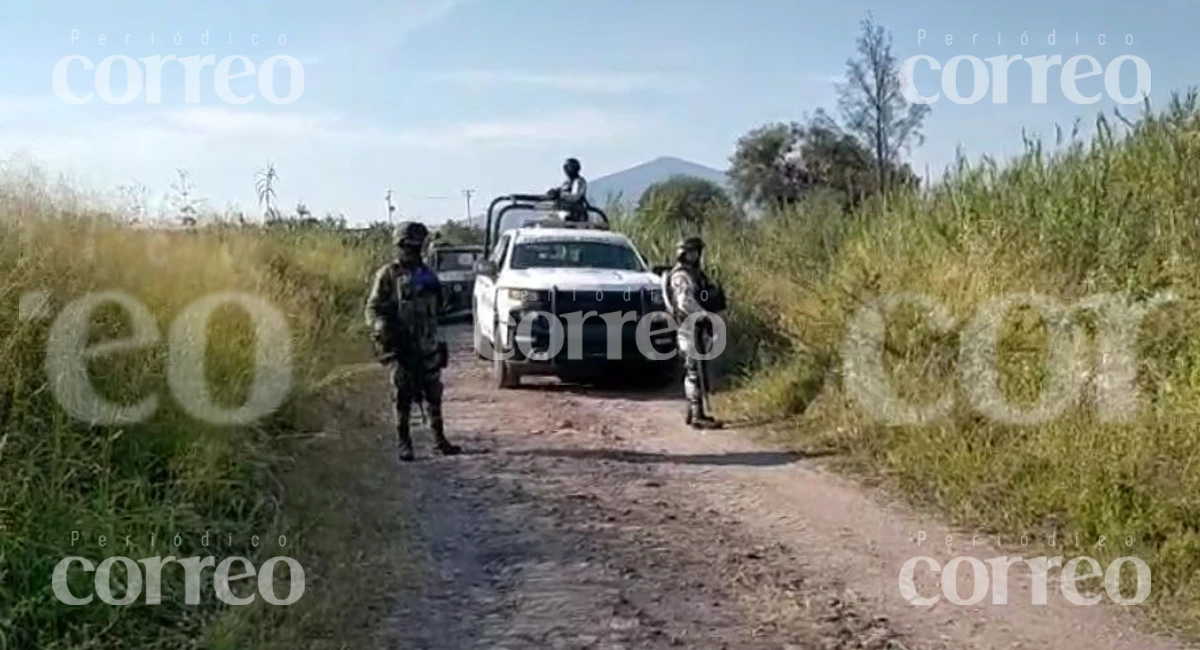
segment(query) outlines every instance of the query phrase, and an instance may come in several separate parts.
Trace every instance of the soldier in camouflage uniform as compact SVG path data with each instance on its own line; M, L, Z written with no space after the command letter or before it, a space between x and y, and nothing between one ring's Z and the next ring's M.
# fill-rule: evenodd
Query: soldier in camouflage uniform
M708 321L724 308L724 298L719 288L709 279L700 266L704 245L700 238L693 236L680 240L676 247L676 264L667 275L664 294L668 297L670 307L679 325L677 335L679 351L684 354L685 370L684 387L688 404L686 422L695 429L720 429L723 425L705 412L704 394L708 387L703 361L694 357L694 353L705 354L711 349L712 326ZM694 314L704 314L704 316L687 319Z
M447 347L438 330L438 318L442 296L437 277L422 261L422 248L429 234L424 224L409 221L397 229L398 258L377 270L366 306L365 315L382 362L391 366L393 394L400 459L408 462L414 458L410 427L412 401L423 399L428 404L430 421L437 449L445 455L459 454L462 450L445 438L442 405L443 388L439 373L448 363Z
M587 198L587 182L581 174L581 165L578 159L571 157L564 162L563 171L566 177L565 181L558 187L550 189L549 195L555 202L560 210L566 212L565 220L573 222L586 222L590 219L588 214L589 204Z

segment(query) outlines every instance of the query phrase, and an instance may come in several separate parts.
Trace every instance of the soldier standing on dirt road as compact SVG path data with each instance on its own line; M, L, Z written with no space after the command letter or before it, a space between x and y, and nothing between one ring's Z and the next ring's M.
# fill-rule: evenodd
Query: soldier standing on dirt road
M410 427L412 401L424 399L428 405L430 424L433 430L437 449L444 455L458 454L462 449L445 438L442 408L443 387L439 373L448 363L448 349L437 328L441 304L441 290L436 274L422 261L422 248L430 233L422 223L408 222L399 226L396 233L397 259L379 268L374 277L371 291L366 304L365 315L382 362L390 366L400 460L406 462L414 459Z
M705 361L695 357L696 353L705 354L711 349L712 319L725 308L723 292L708 277L700 267L704 244L700 237L692 236L680 240L676 247L676 264L670 271L664 284L670 307L679 324L677 334L679 351L685 355L685 370L684 387L688 404L686 423L697 429L718 429L724 426L705 411L705 396L709 387Z

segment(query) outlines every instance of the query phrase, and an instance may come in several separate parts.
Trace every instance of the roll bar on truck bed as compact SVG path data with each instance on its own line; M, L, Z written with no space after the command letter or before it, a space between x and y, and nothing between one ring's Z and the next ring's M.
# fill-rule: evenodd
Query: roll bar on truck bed
M553 200L549 195L541 194L512 194L495 198L490 204L487 213L484 248L486 255L490 253L492 246L499 238L499 229L503 221L504 215L510 211L519 209L530 210L536 210ZM599 216L603 229L608 229L610 224L606 213L597 207L589 205L586 212ZM503 208L497 209L500 205L506 203Z

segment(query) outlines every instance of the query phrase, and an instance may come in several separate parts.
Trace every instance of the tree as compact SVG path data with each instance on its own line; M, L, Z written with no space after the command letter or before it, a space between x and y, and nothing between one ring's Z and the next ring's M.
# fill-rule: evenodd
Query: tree
M810 187L825 187L836 191L842 195L847 207L853 207L865 196L877 190L871 153L852 135L845 132L821 109L801 131L798 161L804 170Z
M762 207L791 204L817 189L829 189L841 194L847 207L855 206L863 197L877 190L872 156L853 135L846 133L824 111L818 111L804 123L774 124L756 128L739 139L735 153L731 160L731 175L740 200Z
M344 214L334 215L333 213L327 212L322 222L322 226L328 230L343 231L347 229L347 220Z
M793 156L798 147L801 134L799 126L795 123L773 123L756 128L739 138L735 146L735 151L730 160L730 175L738 201L762 207L793 202L799 198L804 182L800 168L794 164Z
M875 22L869 11L861 23L861 33L857 41L857 58L847 59L846 81L837 85L839 110L846 130L855 135L872 154L878 188L888 188L894 170L900 167L900 152L908 150L913 143L923 144L921 126L931 107L927 104L912 104L902 95L896 59L892 52L892 35Z
M656 219L679 231L700 232L705 220L715 214L730 215L735 214L734 206L724 189L714 182L694 176L677 175L649 186L639 198L637 212L644 217Z
M449 220L437 229L436 233L439 243L451 245L484 245L484 229L459 223L453 220Z

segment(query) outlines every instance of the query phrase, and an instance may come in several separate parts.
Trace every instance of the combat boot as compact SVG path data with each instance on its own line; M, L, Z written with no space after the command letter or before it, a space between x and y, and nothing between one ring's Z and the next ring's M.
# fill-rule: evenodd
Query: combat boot
M414 455L413 446L408 424L406 423L397 426L398 446L398 456L400 461L405 462L410 462L414 460Z
M694 418L692 426L699 429L722 429L724 425L721 421L717 420L706 414L702 413L698 418Z
M438 451L442 454L448 456L460 454L463 451L461 447L450 442L444 435L444 424L442 420L438 419L433 422L432 427L435 437L435 445Z
M710 430L723 428L723 423L704 413L702 406L697 405L693 405L688 408L686 419L686 423L694 429L701 430Z

